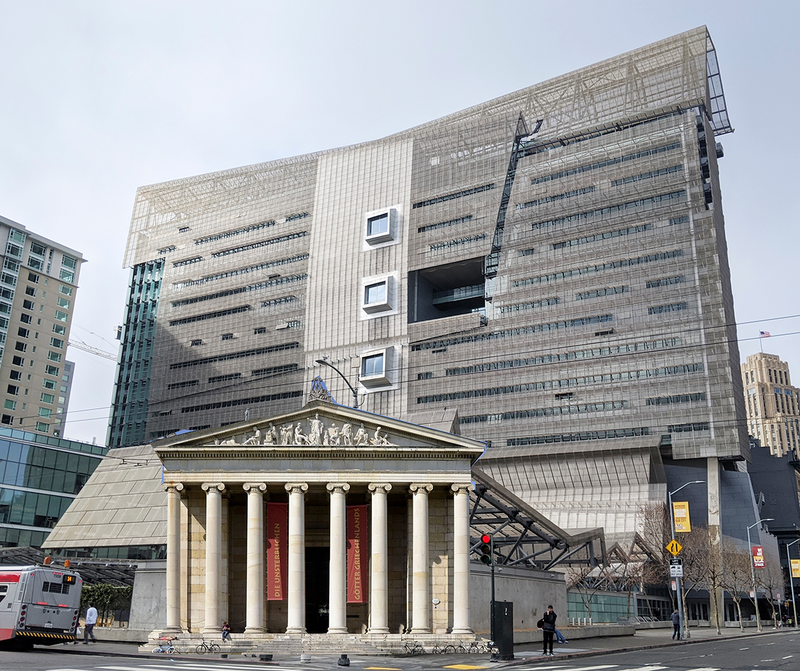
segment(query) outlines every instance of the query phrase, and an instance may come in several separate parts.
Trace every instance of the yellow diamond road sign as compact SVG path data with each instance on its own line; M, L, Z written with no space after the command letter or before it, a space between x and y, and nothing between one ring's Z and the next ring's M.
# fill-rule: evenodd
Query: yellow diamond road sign
M665 548L674 556L678 555L682 549L682 547L677 541L673 539Z

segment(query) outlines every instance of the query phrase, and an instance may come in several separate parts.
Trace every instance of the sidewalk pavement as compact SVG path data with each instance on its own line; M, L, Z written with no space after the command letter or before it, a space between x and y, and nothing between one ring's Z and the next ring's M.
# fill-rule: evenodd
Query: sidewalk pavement
M543 657L540 642L532 642L515 646L515 660L492 664L492 668L542 661L565 660L615 652L690 644L705 641L747 637L786 632L797 632L792 628L775 628L766 625L760 635L754 628L747 628L743 631L738 628L723 628L719 635L715 629L707 627L691 628L688 640L676 641L671 639L672 629L639 629L634 636L614 636L582 639L566 644L554 644L555 658ZM138 644L100 641L85 645L81 642L50 646L51 650L72 654L102 655L137 658L167 658L201 660L205 662L222 661L229 663L238 661L251 663L259 660L250 654L231 653L223 659L224 649L220 653L201 655L191 654L169 655L162 653L141 653ZM489 659L489 655L451 655L448 663L457 663L467 658L480 663ZM273 663L300 662L299 655L274 654ZM332 651L323 656L332 658L334 664L340 653ZM318 662L322 655L313 654L311 659ZM349 657L363 657L352 653ZM434 659L428 656L420 659ZM568 629L562 633L568 634Z

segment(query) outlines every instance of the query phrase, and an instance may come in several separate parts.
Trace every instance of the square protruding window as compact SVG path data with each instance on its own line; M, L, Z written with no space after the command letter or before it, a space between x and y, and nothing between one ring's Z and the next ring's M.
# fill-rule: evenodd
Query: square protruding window
M396 221L397 217L395 208L391 207L383 210L367 213L366 218L366 225L365 236L366 242L370 245L374 245L391 241L396 239Z
M370 351L361 355L359 375L359 381L362 386L368 389L386 387L392 385L393 371L397 366L393 364L393 360L394 347L388 347L384 349Z
M363 308L366 313L374 313L386 311L392 309L391 302L391 276L377 281L364 285L363 302Z

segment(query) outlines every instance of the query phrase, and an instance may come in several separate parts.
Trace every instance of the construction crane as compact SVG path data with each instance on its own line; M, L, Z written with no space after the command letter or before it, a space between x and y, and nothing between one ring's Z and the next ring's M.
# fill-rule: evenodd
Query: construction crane
M117 355L88 345L86 343L69 341L68 345L80 350L108 359L115 361L117 361Z

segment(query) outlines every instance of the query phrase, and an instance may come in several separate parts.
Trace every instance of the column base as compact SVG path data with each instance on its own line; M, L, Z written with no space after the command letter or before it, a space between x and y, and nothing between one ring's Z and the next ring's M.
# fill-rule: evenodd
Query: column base
M287 634L305 634L306 632L306 628L304 627L290 627L292 628L287 628L285 632Z
M247 627L244 631L245 634L261 634L266 633L266 632L265 628L261 627Z
M409 631L410 635L431 634L432 632L433 631L429 628L414 628Z
M328 635L329 634L347 634L348 632L347 628L345 627L332 627L327 630Z
M389 628L387 627L377 627L375 628L370 628L367 632L368 635L381 634L388 634L389 632Z
M474 631L468 627L464 627L462 628L453 628L451 633L455 635L474 635Z

